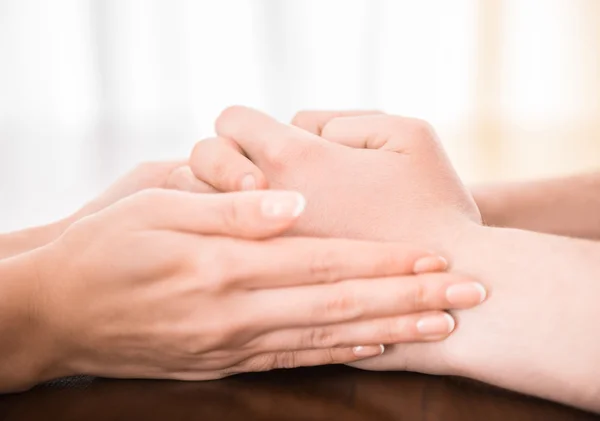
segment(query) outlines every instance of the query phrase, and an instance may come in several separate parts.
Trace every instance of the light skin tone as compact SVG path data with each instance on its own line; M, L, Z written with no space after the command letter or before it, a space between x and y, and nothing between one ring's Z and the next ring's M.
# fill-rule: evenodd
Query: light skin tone
M593 193L597 190L598 182L597 174L558 180L552 180L540 182L487 187L474 189L474 195L486 221L494 225L515 226L569 235L594 238L597 232L594 218L587 217L581 218L582 212L589 212L583 214L591 217L597 205ZM188 168L182 167L182 163L148 163L142 165L118 182L99 198L72 216L57 224L0 237L0 254L10 255L44 245L58 236L73 222L108 205L125 196L141 189L156 187L180 188L195 191L217 191L213 186L199 182L192 176ZM294 124L319 134L325 124L335 116L330 113L300 113L294 120ZM259 184L266 179L260 179L261 173L243 161L241 167L258 173ZM523 217L523 211L533 208L545 210L541 213L530 213ZM550 201L553 205L550 210L544 205ZM232 179L236 181L236 173L234 169ZM561 199L565 196L569 197L571 202ZM578 218L572 218L572 213L577 213ZM542 188L543 194L537 194Z
M600 211L600 172L558 178L519 182L500 183L473 187L470 190L486 225L515 228L572 237L592 239L600 239L600 220L597 216ZM320 136L324 128L333 118L384 114L379 111L305 111L297 113L290 124Z
M293 227L304 208L304 197L293 191L274 191L235 193L225 195L203 194L154 188L144 190L113 202L114 196L107 193L87 207L94 210L70 225L58 238L43 246L0 261L0 392L23 391L42 381L76 373L121 378L163 378L187 380L214 379L241 372L355 361L381 354L383 342L430 341L446 338L455 325L453 319L442 309L471 307L481 302L481 286L467 277L443 272L447 262L426 249L395 243L279 236ZM452 293L458 287L458 291L471 290L470 295Z
M592 173L561 178L536 181L510 183L477 187L472 191L486 222L492 226L512 227L565 236L600 240L600 219L598 215L600 211L600 173Z
M203 192L207 193L216 192L212 187L195 178L187 165L187 161L169 161L165 162L148 162L140 164L113 184L99 196L73 214L61 220L43 226L35 227L11 233L0 235L0 259L20 254L47 244L59 237L70 225L83 218L97 212L118 201L137 192L153 188L182 189L186 191Z
M596 326L600 316L597 300L600 295L600 243L518 230L483 226L475 203L456 175L431 128L419 120L383 115L342 116L338 113L303 115L295 119L318 120L312 132L280 123L257 111L240 107L225 110L216 123L217 138L198 143L189 163L195 176L222 192L243 188L289 188L300 191L307 197L309 206L294 228L294 234L367 239L412 241L448 255L454 272L473 275L487 286L489 297L483 305L468 311L454 311L457 326L453 335L443 342L424 344L406 344L389 347L384 355L354 365L362 368L377 370L408 370L428 373L465 376L517 391L600 412L600 369L597 363L600 349ZM248 182L250 174L255 183Z
M600 239L600 224L596 216L600 209L600 174L587 174L569 177L537 181L479 186L470 189L485 223L492 226L517 228L565 236L594 239ZM74 222L136 192L151 188L164 188L206 193L216 193L220 191L195 177L186 161L148 162L141 164L120 179L105 192L71 216L47 225L23 230L0 236L0 258L10 257L42 246L56 239ZM319 135L323 125L335 115L363 115L382 114L375 111L336 112L299 112L291 124ZM244 161L242 165L251 174L257 172ZM267 182L259 172L256 176L259 183ZM266 186L254 186L255 180L251 188L261 188Z

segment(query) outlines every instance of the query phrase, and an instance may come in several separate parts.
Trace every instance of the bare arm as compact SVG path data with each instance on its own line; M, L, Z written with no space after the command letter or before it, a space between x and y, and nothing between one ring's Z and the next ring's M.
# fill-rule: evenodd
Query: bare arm
M487 224L500 227L511 227L566 236L595 239L600 239L600 180L600 173L595 173L568 177L538 181L483 186L473 189L473 194Z
M34 251L11 258L0 260L0 354L1 358L0 369L0 390L4 391L8 388L14 391L26 390L35 383L60 376L58 371L53 371L56 367L52 361L50 342L46 337L47 333L46 329L41 328L35 316L38 310L34 302L32 291L36 291L37 275L33 257L38 252Z
M600 338L598 332L600 285L600 243L514 229L483 227L457 228L455 235L429 245L444 251L450 257L453 270L476 277L484 283L489 293L486 302L479 307L466 311L451 312L457 321L455 333L445 341L431 344L412 344L388 347L382 356L356 364L359 368L379 370L404 370L467 377L515 391L549 399L600 413Z
M461 246L451 245L454 264L457 271L474 275L485 281L491 297L483 307L467 312L457 312L458 328L455 337L449 338L446 348L455 374L477 379L514 390L547 398L600 412L600 338L598 332L600 285L600 243L511 229L477 228L466 236Z
M60 221L43 226L31 228L11 233L0 235L0 260L23 253L44 246L59 237L71 224L84 217L95 213L123 198L140 191L151 188L183 189L196 192L205 193L213 192L212 188L198 180L177 161L167 162L148 162L140 164L113 184L101 195L70 216Z
M296 228L304 235L323 235L387 240L408 239L449 256L451 268L456 272L473 276L486 284L490 296L482 305L472 310L453 312L457 320L456 332L445 341L429 344L404 344L387 348L382 356L356 364L362 368L384 370L404 370L465 376L517 391L600 412L600 339L598 332L600 285L600 243L515 229L482 226L477 208L448 161L431 128L417 120L391 116L334 117L320 126L319 137L282 124L256 111L240 107L225 110L216 124L218 134L236 142L245 155L222 139L210 139L196 145L190 163L197 177L226 191L236 189L248 173L268 182L270 187L303 189L312 208ZM569 220L587 234L591 232L599 212L589 212L590 204L578 199L570 202ZM332 113L320 113L316 117L326 121ZM556 207L567 201L556 198ZM548 206L538 204L539 214ZM462 295L461 289L449 293ZM587 213L580 214L578 206Z
M43 246L58 238L71 222L67 219L43 226L35 227L0 235L0 260L30 251Z

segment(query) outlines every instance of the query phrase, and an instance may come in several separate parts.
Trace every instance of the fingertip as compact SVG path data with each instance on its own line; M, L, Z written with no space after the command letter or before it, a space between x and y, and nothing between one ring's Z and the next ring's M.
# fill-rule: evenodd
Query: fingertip
M304 210L306 205L306 201L304 197L301 193L293 191L269 191L262 197L260 206L261 208L261 213L264 218L277 221L282 220L288 220L297 218Z
M257 184L255 176L251 174L247 174L242 177L242 179L240 185L240 189L243 191L252 191L257 189Z
M454 331L455 327L455 320L448 312L437 312L425 314L417 321L416 326L417 330L421 336L421 339L428 340L436 340L444 338Z
M293 225L304 210L306 202L303 195L297 192L291 191L274 191L266 190L258 192L232 193L233 194L240 194L246 198L243 205L245 209L234 212L240 214L245 213L250 219L242 223L245 227L243 236L258 239L262 239L276 236L286 231Z
M415 261L413 268L413 272L416 274L445 271L448 267L448 261L444 257L435 255L431 255L429 256L421 257Z
M479 282L465 282L461 283L455 284L449 286L446 291L446 299L450 305L454 306L457 308L469 308L483 303L487 297L487 292L485 287Z
M254 173L247 173L243 175L239 184L241 191L247 191L264 190L268 189L268 184L266 179L261 172L256 172Z
M358 346L352 348L352 351L355 356L360 359L369 358L379 356L383 354L385 350L384 344L380 344L381 345Z
M448 325L448 332L449 334L453 332L456 326L456 323L454 317L448 313L444 312L444 314L443 314L447 321Z

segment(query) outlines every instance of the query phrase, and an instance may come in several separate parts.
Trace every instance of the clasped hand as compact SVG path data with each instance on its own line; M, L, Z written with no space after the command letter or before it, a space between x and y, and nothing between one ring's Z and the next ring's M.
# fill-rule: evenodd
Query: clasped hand
M484 287L465 276L445 272L447 263L439 254L438 239L446 239L455 223L478 222L479 212L435 142L415 142L409 131L424 130L418 125L394 122L383 116L353 117L341 122L334 120L316 133L278 123L251 109L231 108L217 120L218 138L198 143L188 163L158 163L141 166L71 217L67 228L58 239L30 254L38 268L38 280L29 300L35 310L28 317L39 333L38 346L46 352L35 369L35 381L76 373L127 378L213 379L241 372L333 363L351 363L381 354L383 344L443 340L454 330L454 320L445 310L475 307L485 299ZM406 165L398 165L393 155L366 154L318 137L357 147L365 139L386 149L398 148ZM279 190L208 194L239 190L261 190L268 186ZM398 183L379 183L397 176ZM371 239L395 240L380 243ZM363 190L370 190L367 202Z

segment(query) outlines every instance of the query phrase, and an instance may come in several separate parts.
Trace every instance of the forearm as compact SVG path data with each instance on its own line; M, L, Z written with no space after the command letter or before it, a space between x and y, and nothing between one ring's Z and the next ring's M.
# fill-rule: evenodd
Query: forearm
M0 235L0 260L15 256L43 246L49 243L59 237L70 223L70 218L68 218L57 222L42 226Z
M453 260L454 269L475 276L487 285L490 297L481 307L457 313L458 327L453 336L448 339L457 374L477 379L506 388L593 410L600 411L600 338L598 326L600 307L597 303L600 296L600 243L559 237L511 229L477 228L447 253Z
M27 253L11 258L0 260L0 393L11 392L25 390L40 382L55 377L56 366L51 363L53 352L48 330L43 327L36 311L37 307L34 299L37 279L35 257L35 253Z
M549 180L514 183L478 187L473 189L473 194L487 224L492 226L517 228L566 236L595 239L600 239L600 173Z

